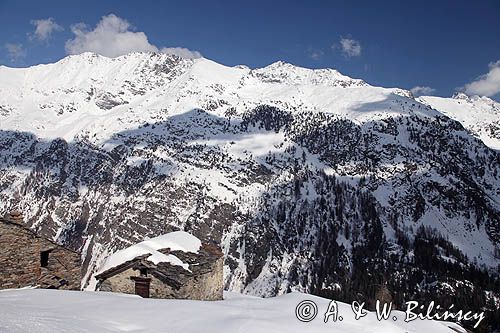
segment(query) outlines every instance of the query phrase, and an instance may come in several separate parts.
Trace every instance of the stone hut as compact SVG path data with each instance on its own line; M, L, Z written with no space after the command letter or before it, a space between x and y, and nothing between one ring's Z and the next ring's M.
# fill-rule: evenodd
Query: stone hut
M134 294L147 298L164 298L206 300L221 300L223 296L223 256L221 251L216 245L202 244L199 239L188 233L182 231L178 231L147 240L115 253L107 258L97 275L95 276L98 281L96 290Z
M21 212L15 211L0 219L0 289L28 287L28 286L51 289L79 290L81 281L80 255L76 252L66 248L50 240L39 236L31 230L23 225L23 217Z

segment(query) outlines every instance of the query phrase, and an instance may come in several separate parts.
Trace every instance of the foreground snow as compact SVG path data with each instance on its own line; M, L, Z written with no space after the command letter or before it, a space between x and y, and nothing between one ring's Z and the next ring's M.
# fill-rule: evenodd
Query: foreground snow
M373 313L356 321L349 305L339 302L339 314L344 316L342 321L323 323L323 317L329 304L329 300L300 293L294 293L272 298L264 299L233 293L226 293L224 301L212 302L177 300L166 300L144 299L131 295L104 293L78 292L32 289L0 291L0 332L7 332L181 332L185 333L194 332L267 332L319 332L385 332L465 332L461 327L451 323L418 320L408 323L404 323L404 313L398 311L391 314L396 316L397 320L378 321ZM306 299L314 301L318 307L318 316L312 321L307 323L296 320L295 309L298 303Z

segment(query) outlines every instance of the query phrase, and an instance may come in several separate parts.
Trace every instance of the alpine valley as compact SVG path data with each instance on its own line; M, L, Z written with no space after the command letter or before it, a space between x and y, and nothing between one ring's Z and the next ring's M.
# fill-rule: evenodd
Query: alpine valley
M332 69L310 70L279 61L263 68L227 67L204 58L182 59L172 55L153 53L134 53L114 58L87 53L66 57L57 63L24 68L0 67L0 214L17 208L25 213L25 223L34 230L81 253L84 266L83 288L92 290L95 286L94 274L109 253L172 230L187 230L204 241L220 244L225 256L225 289L265 297L296 291L344 301L365 301L372 307L375 299L387 296L402 307L407 300L434 302L467 310L485 309L486 318L483 330L488 331L500 323L500 104L488 98L458 94L451 98L425 96L416 98L406 89L374 87L361 80L349 78Z

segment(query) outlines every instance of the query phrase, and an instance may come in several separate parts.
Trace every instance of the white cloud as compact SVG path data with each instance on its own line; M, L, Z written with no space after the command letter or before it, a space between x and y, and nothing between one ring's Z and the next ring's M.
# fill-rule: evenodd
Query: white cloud
M22 44L16 44L9 43L5 44L5 49L6 47L10 60L13 62L21 59L25 57L26 56L26 52Z
M87 25L80 23L71 26L71 30L76 37L67 41L65 45L67 54L79 54L85 52L93 52L110 57L115 57L132 52L161 52L178 55L187 58L198 58L202 56L199 52L177 47L171 48L164 47L160 49L156 46L150 43L147 36L144 32L134 32L129 22L113 14L107 16L103 16L94 29L95 30L89 30Z
M137 32L129 31L130 25L126 20L120 18L113 14L103 17L98 23L94 30L89 31L87 26L82 23L76 24L71 26L71 30L76 37L67 41L65 45L67 54L79 54L85 52L93 52L110 57L115 57L135 51L158 51L155 45L150 44L146 35L142 32Z
M474 95L493 96L500 93L500 59L496 62L489 64L489 72L483 75L482 75L472 82L465 85L462 89L468 94Z
M360 42L356 40L347 38L341 38L340 43L340 47L341 45L342 52L345 56L350 57L360 56L362 48ZM332 47L335 48L335 46Z
M63 27L56 23L52 17L46 19L32 20L31 24L35 26L35 30L34 33L30 34L30 39L36 39L40 41L48 41L50 38L53 32L60 31L64 30Z
M307 50L307 55L312 59L316 61L319 61L324 55L324 51L320 49L317 49L310 47Z
M160 51L160 52L168 54L173 54L178 56L182 58L191 59L199 58L202 57L201 53L197 51L193 51L186 48L180 47L163 47Z
M435 92L435 89L432 88L427 86L416 86L410 89L410 90L414 96L418 96L429 95Z

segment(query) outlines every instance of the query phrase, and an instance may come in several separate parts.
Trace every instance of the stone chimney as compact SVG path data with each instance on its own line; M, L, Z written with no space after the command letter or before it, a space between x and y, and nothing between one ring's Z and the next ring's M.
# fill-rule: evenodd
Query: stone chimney
M19 224L23 224L23 215L21 211L14 210L7 214L6 215L5 217L8 221L13 222Z

